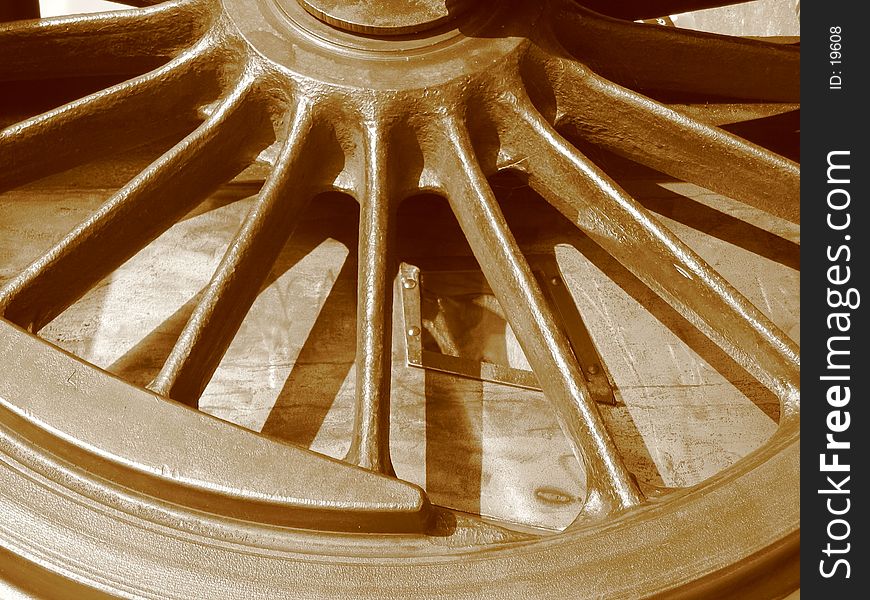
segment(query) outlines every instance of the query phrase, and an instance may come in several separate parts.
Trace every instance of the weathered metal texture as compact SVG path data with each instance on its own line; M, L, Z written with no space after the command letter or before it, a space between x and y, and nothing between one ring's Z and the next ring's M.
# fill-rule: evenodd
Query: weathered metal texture
M794 221L798 220L798 165L649 97L696 102L698 98L775 102L797 102L799 50L793 47L689 32L603 17L571 1L478 3L456 16L448 3L427 3L438 15L371 11L359 20L345 3L325 23L326 2L275 0L175 0L144 9L0 25L0 79L147 73L0 131L0 186L12 188L105 154L154 140L198 118L200 124L0 290L1 341L9 376L2 381L2 492L13 499L0 510L4 547L59 573L102 589L169 596L324 596L396 597L424 593L437 595L643 597L670 592L704 596L730 585L741 594L776 596L792 588L799 516L795 485L799 436L798 348L774 324L556 130L563 126L583 140ZM392 240L396 203L419 191L444 194L587 476L587 496L574 528L550 539L519 534L433 506L419 488L393 479L389 445L391 290L396 267ZM779 398L781 413L779 431L764 448L702 485L648 500L616 448L577 359L506 221L486 177L505 169L518 170L557 209ZM360 203L356 403L349 466L254 436L166 400L195 406L310 199L323 191L344 191ZM218 188L253 163L267 166L267 180L207 286L148 392L131 388L31 336ZM377 38L351 32L406 33L438 25L445 13L458 21L421 35ZM717 522L726 541L696 525L703 519ZM665 1L655 10L616 14L638 18L674 8ZM94 516L93 501L128 516ZM389 532L397 537L347 536L358 531ZM40 550L54 545L68 554L47 556ZM50 482L37 490L27 471ZM90 500L71 502L65 490ZM467 560L480 551L488 560Z
M454 117L442 124L447 150L440 155L440 172L453 174L443 184L454 212L486 277L500 302L547 397L553 404L561 426L572 445L577 458L585 463L589 478L584 514L597 517L642 503L642 495L615 448L593 401L584 377L567 339L551 309L544 300L540 287L508 228L481 168L475 159L471 139L463 123Z
M278 4L298 2L310 13L326 23L347 31L371 35L402 35L418 33L444 24L457 16L462 8L466 8L468 3L461 0L387 0L374 4L365 0L340 1L336 0L278 0Z
M348 462L383 473L393 474L389 447L391 350L392 344L392 286L397 267L395 253L395 210L397 205L390 157L397 150L388 148L388 128L381 122L367 124L364 136L365 161L358 196L361 200L358 257L358 282L356 403L352 442L347 457Z
M39 444L50 431L64 431L69 441L51 443L52 454L77 466L175 502L231 517L299 527L346 531L404 531L425 529L429 515L425 494L416 486L378 476L292 446L278 444L236 428L230 428L209 416L170 405L142 390L129 395L129 387L116 379L101 384L104 374L70 356L62 355L4 322L2 360L5 365L42 365L47 377L37 380L21 376L5 380L0 394L4 425L26 440ZM142 431L160 431L160 435L117 435L132 423L142 423ZM97 397L87 391L98 384L101 392ZM216 443L233 452L214 452ZM94 414L109 414L108 420L92 418ZM99 456L88 450L99 447ZM65 400L57 407L56 398Z

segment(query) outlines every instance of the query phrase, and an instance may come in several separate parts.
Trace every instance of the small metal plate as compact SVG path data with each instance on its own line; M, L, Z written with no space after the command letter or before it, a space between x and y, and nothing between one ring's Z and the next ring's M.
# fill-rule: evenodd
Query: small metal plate
M518 345L507 342L512 335L499 305L481 272L471 268L422 270L417 266L402 262L400 270L400 284L404 323L407 365L474 379L534 390L541 390L536 374L527 368L527 362ZM536 277L560 319L560 324L568 338L596 402L611 405L618 404L609 376L556 265L545 259L531 260Z

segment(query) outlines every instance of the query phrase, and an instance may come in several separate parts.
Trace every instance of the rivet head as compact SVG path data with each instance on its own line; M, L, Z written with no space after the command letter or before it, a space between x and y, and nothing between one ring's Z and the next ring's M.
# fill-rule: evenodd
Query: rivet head
M415 279L410 278L406 278L404 279L403 280L403 287L406 289L412 289L416 287L417 283Z
M411 326L413 327L408 328L407 333L408 336L415 337L419 335L420 335L420 331L419 327L415 326Z
M600 371L600 369L598 364L592 363L588 368L588 373L592 375L597 375Z
M551 285L556 286L558 286L560 283L560 279L557 277L553 277L550 281Z

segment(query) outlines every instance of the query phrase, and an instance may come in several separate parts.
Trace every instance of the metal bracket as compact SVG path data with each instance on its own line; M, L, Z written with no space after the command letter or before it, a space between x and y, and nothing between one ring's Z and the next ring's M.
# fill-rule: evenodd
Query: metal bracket
M423 338L426 332L422 314L422 297L426 274L417 266L402 262L400 266L400 285L404 324L406 359L409 366L436 371L479 380L539 391L541 387L534 372L484 360L477 360L451 355L425 348ZM554 261L538 260L532 262L534 272L551 305L555 308L564 332L567 336L583 372L594 400L599 403L611 405L618 404L609 376L578 311L570 292L565 285L557 266L549 263ZM426 271L432 276L441 276L446 273L466 276L470 280L479 281L478 289L482 294L491 293L480 271L468 270L438 270Z

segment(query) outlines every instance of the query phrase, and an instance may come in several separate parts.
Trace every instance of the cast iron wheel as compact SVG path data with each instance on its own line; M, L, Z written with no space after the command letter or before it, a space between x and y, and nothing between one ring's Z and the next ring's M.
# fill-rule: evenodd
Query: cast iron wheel
M692 32L632 22L718 2L584 2L544 2L383 2L390 10L318 0L175 0L123 11L0 25L2 80L142 74L0 131L0 187L5 190L144 142L197 118L200 124L49 250L0 289L0 363L1 535L6 584L46 596L213 597L608 597L782 597L797 587L799 416L799 350L793 341L562 135L569 135L793 222L798 222L799 170L795 163L715 126L707 98L759 106L798 102L799 50L794 46ZM587 475L586 503L573 526L553 537L522 533L432 505L423 489L393 477L388 436L395 211L400 200L422 191L445 196ZM616 450L576 359L500 210L486 177L506 169L523 173L531 187L776 395L780 404L779 428L766 445L698 486L657 495L644 493ZM197 402L309 200L324 191L349 193L360 205L356 403L353 442L344 463L257 435L196 411ZM128 384L36 337L36 333L220 186L254 163L267 166L266 182L158 375L145 389ZM663 103L665 98L686 103L681 111Z

